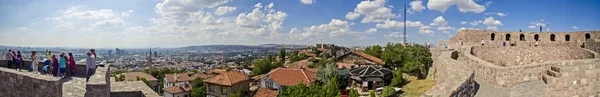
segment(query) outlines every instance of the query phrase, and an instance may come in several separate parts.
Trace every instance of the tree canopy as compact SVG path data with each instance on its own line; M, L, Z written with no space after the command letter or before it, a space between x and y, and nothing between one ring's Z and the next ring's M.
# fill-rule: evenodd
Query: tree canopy
M432 63L431 54L429 51L429 49L421 45L417 44L410 46L406 47L399 43L395 44L393 43L389 43L381 50L380 46L376 45L367 47L365 50L365 53L377 57L381 58L387 65L393 68L402 70L403 73L407 73L409 74L418 76L420 78L424 78L427 74L427 72Z

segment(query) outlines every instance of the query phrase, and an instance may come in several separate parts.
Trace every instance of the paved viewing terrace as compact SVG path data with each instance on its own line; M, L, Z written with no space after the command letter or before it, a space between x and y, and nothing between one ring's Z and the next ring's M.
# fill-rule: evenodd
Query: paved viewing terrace
M110 64L103 67L99 66L96 69L95 74L91 76L88 82L86 82L84 70L86 65L77 65L75 75L72 77L64 78L47 75L43 75L38 73L34 73L23 70L19 71L15 69L7 68L6 60L0 60L0 75L2 83L0 83L0 93L0 97L85 97L157 97L161 97L142 81L128 82L116 82L110 78ZM30 64L31 61L25 61L25 64ZM28 67L27 65L22 67Z

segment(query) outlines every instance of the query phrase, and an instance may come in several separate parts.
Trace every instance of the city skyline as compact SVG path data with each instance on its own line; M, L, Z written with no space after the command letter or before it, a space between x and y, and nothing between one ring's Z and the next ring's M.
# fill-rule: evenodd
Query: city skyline
M93 48L117 48L182 47L200 45L227 44L257 45L264 44L297 44L308 45L322 43L327 43L352 46L364 46L376 44L383 45L388 42L398 43L402 41L404 0L376 0L372 1L346 0L290 0L286 1L266 0L262 1L246 0L198 0L194 1L158 0L136 0L120 1L116 0L94 1L35 1L0 1L0 21L5 21L0 27L0 45L27 47L70 47ZM550 26L544 27L543 31L560 32L568 32L597 30L600 25L600 1L547 1L537 0L517 1L479 0L408 0L407 33L408 41L421 44L428 41L435 44L442 40L446 40L455 35L460 29L475 29L488 30L538 32L540 26Z

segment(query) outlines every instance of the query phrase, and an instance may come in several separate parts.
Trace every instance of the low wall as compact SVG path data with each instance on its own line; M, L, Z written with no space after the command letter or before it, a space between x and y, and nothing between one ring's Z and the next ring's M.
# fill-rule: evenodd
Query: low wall
M91 76L86 84L86 91L85 96L88 97L110 97L111 95L111 90L110 85L111 87L110 80L110 65L106 65L103 67L99 67L101 66L96 67L95 73Z
M461 62L456 60L456 58L452 58L453 54L458 54L454 51L446 51L441 54L437 59L434 64L434 69L437 70L435 79L438 83L431 89L425 92L424 96L429 97L446 97L450 96L455 97L473 97L478 89L476 88L479 84L474 81L474 75L473 71L467 68L465 64Z
M537 79L541 79L542 74L544 74L551 66L563 64L567 63L576 64L582 64L588 62L592 60L600 60L600 59L585 59L577 60L557 61L540 63L520 66L506 67L502 67L483 60L479 58L472 55L472 47L468 47L470 48L466 48L465 52L470 52L468 53L463 53L466 58L465 62L469 68L475 71L475 76L484 80L493 85L503 87L510 87L515 84L528 81Z
M575 60L580 59L589 59L594 58L594 54L586 50L576 46L569 47L565 46L549 46L527 47L486 47L477 46L473 47L471 53L479 58L487 61L496 65L508 67L513 66L519 66L532 64L545 62L550 61Z
M158 95L159 94L155 92L142 81L124 81L120 82L111 82L111 97L161 97Z
M588 40L584 46L585 48L593 51L597 53L600 53L600 38L598 41L592 40Z
M19 71L2 67L0 67L0 97L58 97L62 96L62 84L60 78L43 75L36 74L23 71Z
M86 65L84 64L75 64L75 76L84 76L86 75L85 71L86 69ZM32 61L29 60L25 60L21 67L25 70L28 70L30 67ZM6 60L0 60L0 67L8 67L7 62ZM42 69L44 65L44 63L43 62L39 62L37 67L38 71L42 71L44 69Z

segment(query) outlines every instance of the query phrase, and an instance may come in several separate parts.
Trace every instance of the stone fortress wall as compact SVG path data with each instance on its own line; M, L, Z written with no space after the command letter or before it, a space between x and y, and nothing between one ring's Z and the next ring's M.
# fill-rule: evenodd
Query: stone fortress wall
M472 49L473 55L484 60L497 65L505 67L512 66L519 66L531 64L540 63L551 61L573 60L582 59L590 59L595 57L593 53L578 47L558 46L549 46L527 47L483 47L477 46Z
M438 57L434 57L434 65L430 69L430 75L428 78L436 80L437 84L429 90L425 92L424 96L429 97L473 97L477 91L476 87L479 85L474 80L474 72L470 69L465 66L467 65L462 65L463 63L457 60L458 58L458 52L453 50L430 50L437 53L431 55L438 55ZM445 51L440 54L436 54L440 51Z
M453 37L448 40L440 41L439 47L443 47L444 42L448 45L448 48L460 48L461 46L459 41L462 40L463 44L462 46L463 48L470 45L476 45L481 46L481 40L485 40L485 47L498 47L502 46L505 41L509 47L512 44L519 47L527 47L534 46L537 41L538 46L565 46L578 47L584 45L585 41L595 40L600 40L600 31L591 31L569 32L504 32L500 31L480 30L462 30ZM552 41L552 36L554 36L554 41ZM508 40L506 39L508 35ZM538 37L536 41L536 36ZM569 38L567 41L567 36Z
M600 50L600 31L564 32L504 32L481 30L463 30L449 40L439 42L442 48L444 43L448 45L448 49L456 49L461 57L457 58L460 63L455 65L464 65L472 71L475 77L491 85L502 87L511 87L520 83L532 81L543 81L546 85L546 89L541 89L550 95L557 96L600 96L600 56L598 53ZM431 70L437 72L449 72L448 70L438 69L444 65L438 63L454 63L442 59L443 54L435 60ZM466 82L462 80L442 80L442 84L436 85L431 91L438 87L444 86L445 81L456 81L454 83ZM427 75L435 77L432 79L441 80L437 77L453 75L452 74L434 73L436 75ZM481 46L481 39L485 40L485 46ZM503 47L503 42L507 42L507 47ZM461 90L459 88L447 91L454 91ZM462 39L463 45L459 44ZM537 41L538 45L534 46ZM433 68L438 68L437 71Z
M18 71L14 69L7 68L6 60L0 60L0 97L84 97L132 97L130 96L139 97L159 97L159 95L155 92L142 81L128 82L115 82L110 80L110 65L105 65L104 67L98 66L96 69L95 74L91 76L88 82L85 82L85 78L75 78L61 79L61 78L27 72L27 70ZM85 74L85 65L76 65L77 72L75 76L82 76L79 74ZM32 61L25 61L25 64L30 64ZM74 87L83 87L81 88L72 88ZM82 83L80 84L72 84L74 83Z
M63 90L62 84L60 78L51 77L49 76L30 73L26 73L20 72L18 70L0 67L0 97L58 97L62 96L62 88ZM6 61L0 61L2 66L6 66Z

